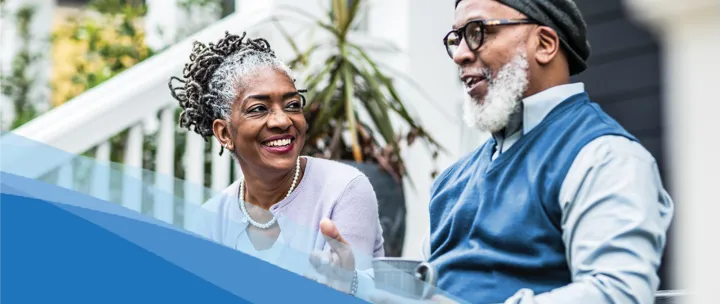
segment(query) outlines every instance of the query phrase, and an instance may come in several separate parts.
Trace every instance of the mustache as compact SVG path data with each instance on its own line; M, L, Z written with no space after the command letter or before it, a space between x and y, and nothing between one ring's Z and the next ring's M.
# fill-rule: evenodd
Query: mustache
M460 68L459 71L459 77L460 79L463 74L477 74L481 75L485 78L490 80L492 77L492 73L491 69L487 68L471 67L467 67L469 68Z

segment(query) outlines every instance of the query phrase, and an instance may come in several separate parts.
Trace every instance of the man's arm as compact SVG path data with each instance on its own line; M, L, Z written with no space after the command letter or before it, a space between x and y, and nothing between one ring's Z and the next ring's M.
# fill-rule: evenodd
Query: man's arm
M666 233L671 221L673 210L672 201L662 186L655 160L641 145L622 137L604 136L593 141L583 148L575 160L560 191L560 202L563 212L562 227L567 259L572 276L571 284L546 293L536 295L530 290L521 290L505 303L653 303L659 280L657 273L666 240Z

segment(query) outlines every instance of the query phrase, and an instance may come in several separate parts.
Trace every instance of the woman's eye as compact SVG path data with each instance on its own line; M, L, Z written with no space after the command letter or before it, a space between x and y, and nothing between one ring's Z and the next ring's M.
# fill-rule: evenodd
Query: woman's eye
M251 107L247 112L250 113L261 113L265 111L265 107L261 106Z
M297 110L301 108L301 103L297 101L294 101L287 104L286 108L294 110Z

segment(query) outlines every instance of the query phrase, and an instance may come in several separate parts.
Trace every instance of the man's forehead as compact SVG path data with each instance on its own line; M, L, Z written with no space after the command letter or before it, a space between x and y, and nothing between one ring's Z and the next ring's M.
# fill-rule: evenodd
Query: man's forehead
M502 18L514 18L519 17L520 14L512 8L493 0L462 0L455 9L454 25L453 26L454 29L461 27L466 23L473 20L495 19Z

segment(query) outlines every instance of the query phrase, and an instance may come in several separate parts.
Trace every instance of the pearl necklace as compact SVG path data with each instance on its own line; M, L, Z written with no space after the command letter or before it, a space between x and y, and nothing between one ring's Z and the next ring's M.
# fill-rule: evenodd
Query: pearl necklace
M241 210L251 225L257 228L263 229L267 229L272 226L276 223L277 219L275 215L273 215L272 219L265 223L260 223L254 220L250 215L247 210L245 206L244 195L245 197L244 188L244 180L241 180L239 190L239 198L238 202ZM294 178L291 186L286 195L284 199L288 198L294 189L296 185L299 176L300 170L300 156L296 162L296 168Z

